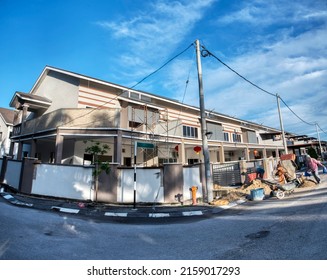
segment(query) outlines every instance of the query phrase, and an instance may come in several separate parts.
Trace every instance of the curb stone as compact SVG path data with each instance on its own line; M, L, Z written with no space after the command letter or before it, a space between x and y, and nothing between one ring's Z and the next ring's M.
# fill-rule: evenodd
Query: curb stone
M234 202L230 202L228 205L212 207L212 209L199 210L193 209L195 210L185 211L181 210L177 211L157 212L153 212L149 213L143 212L139 213L135 212L130 212L132 213L126 212L108 211L102 212L99 216L107 217L132 218L140 217L145 218L152 218L156 219L160 218L187 217L202 216L208 213L216 214L222 211L246 202L246 200L239 200ZM31 203L27 203L19 200L10 194L2 191L0 194L3 198L13 205L22 206L38 209L37 205ZM81 209L55 206L51 206L47 209L58 212L72 214L76 215L78 214L83 215L87 214Z

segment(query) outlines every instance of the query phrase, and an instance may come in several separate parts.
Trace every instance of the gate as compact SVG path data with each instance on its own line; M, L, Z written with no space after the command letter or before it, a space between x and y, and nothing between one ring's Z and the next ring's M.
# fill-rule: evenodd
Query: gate
M214 164L212 165L213 177L213 183L216 184L223 186L232 186L241 185L242 183L241 176L240 163L238 162L229 162L231 163Z

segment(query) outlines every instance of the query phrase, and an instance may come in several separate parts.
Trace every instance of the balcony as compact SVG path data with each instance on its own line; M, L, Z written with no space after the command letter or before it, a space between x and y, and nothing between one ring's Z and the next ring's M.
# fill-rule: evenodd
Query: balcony
M34 134L49 130L55 129L59 127L72 128L115 128L119 127L120 119L120 113L118 109L59 109L49 113L33 119L27 120L21 124L15 125L13 129L13 137L17 136Z

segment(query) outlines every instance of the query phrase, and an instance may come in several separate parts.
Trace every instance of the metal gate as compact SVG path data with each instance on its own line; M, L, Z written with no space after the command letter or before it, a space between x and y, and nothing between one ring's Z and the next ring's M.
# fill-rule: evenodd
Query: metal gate
M231 163L214 164L212 165L213 177L213 183L216 184L223 186L233 186L240 185L242 184L240 167L240 163L238 162L229 162Z

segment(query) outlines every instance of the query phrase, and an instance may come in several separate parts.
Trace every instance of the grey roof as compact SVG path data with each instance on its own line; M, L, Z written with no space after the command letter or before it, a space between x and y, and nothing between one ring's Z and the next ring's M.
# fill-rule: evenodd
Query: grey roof
M0 108L0 114L4 120L6 124L11 125L13 125L14 118L15 114L15 112L16 111L5 108Z

